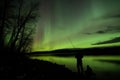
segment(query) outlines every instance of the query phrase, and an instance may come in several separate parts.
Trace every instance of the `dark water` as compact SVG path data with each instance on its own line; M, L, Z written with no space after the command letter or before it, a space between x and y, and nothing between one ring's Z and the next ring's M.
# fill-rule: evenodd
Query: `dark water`
M84 70L86 70L86 66L89 65L93 70L95 72L98 79L99 80L120 80L120 76L119 78L120 74L120 55L118 56L84 56L83 60L83 64ZM76 59L73 57L64 57L48 56L40 56L36 57L32 57L33 59L37 59L49 61L55 63L62 65L64 65L71 70L75 72L77 72L76 63Z

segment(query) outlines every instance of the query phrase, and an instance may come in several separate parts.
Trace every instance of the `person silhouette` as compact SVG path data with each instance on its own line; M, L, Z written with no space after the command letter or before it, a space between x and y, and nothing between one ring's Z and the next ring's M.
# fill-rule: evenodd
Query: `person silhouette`
M78 76L84 77L83 76L83 66L82 61L83 55L79 53L78 52L75 56L75 57L77 60L77 64Z

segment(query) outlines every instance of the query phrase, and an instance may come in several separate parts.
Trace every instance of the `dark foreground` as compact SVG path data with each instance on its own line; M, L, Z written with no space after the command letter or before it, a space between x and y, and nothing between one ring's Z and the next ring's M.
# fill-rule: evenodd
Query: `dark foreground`
M12 54L14 55L8 54L10 55L4 55L0 56L0 80L76 80L77 78L75 74L76 73L74 73L70 70L66 68L66 67L62 65L58 65L53 63L51 63L47 61L38 60L28 59L30 58L23 56L25 55L20 55Z

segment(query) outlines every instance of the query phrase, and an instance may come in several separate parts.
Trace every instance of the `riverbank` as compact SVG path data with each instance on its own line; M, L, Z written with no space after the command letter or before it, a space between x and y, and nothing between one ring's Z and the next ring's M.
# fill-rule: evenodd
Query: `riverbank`
M34 60L24 56L12 55L8 55L4 56L0 56L0 73L1 75L0 80L14 80L12 79L17 80L52 80L50 79L55 80L76 80L76 76L72 71L65 67L66 66L56 64L46 61L34 59Z

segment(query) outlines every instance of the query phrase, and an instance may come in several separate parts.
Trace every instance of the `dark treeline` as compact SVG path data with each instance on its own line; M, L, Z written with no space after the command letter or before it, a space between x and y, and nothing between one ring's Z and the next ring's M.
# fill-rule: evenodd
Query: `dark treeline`
M61 49L49 51L34 52L32 52L26 55L33 56L44 56L48 55L65 57L75 56L77 53L89 56L90 55L96 56L99 55L120 55L119 52L120 54L120 49L119 51L120 47L120 46L115 46L111 47L103 47L89 48L79 48L75 49L77 48L73 49L75 48L69 49Z

